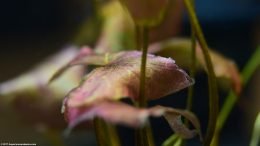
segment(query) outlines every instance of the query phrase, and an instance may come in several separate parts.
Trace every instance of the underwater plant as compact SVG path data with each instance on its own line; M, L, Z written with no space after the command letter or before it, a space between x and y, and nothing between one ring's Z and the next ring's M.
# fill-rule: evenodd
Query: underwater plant
M120 146L121 144L116 125L123 125L135 130L135 146L154 146L153 126L150 122L150 118L158 118L163 117L174 133L160 145L167 146L184 145L187 140L197 136L202 145L209 146L217 146L221 130L229 112L234 104L235 100L227 101L230 106L219 107L218 87L227 86L231 92L227 100L240 95L242 88L242 83L237 66L232 60L209 48L204 36L194 9L193 0L113 0L106 2L92 1L96 8L92 24L83 27L73 42L79 46L65 49L52 59L48 60L46 65L39 66L32 71L13 80L0 84L0 93L7 106L18 98L26 100L25 104L30 101L22 96L37 97L32 100L39 100L38 104L33 109L41 107L39 111L35 110L36 114L42 111L47 115L53 112L48 110L52 106L60 108L68 125L64 135L70 134L74 128L80 125L89 125L89 129L95 129L97 144L101 146ZM196 86L195 73L202 70L206 72L208 77L208 96L209 100L208 107L208 122L206 132L202 131L199 119L192 111L193 98L194 86ZM187 104L183 109L160 105L148 106L148 102L155 101L188 87ZM177 8L185 7L187 11L191 25L191 39L175 37L176 29L169 28L177 25L179 16ZM98 28L100 32L95 41L94 45L84 43L88 38L83 34L91 29L96 30L94 25L101 21L101 28ZM53 122L48 121L49 117L42 116L44 123L51 129L59 128L63 130L65 126L58 127L60 121ZM251 68L252 73L259 64ZM127 104L124 99L130 100ZM188 70L189 74L184 70Z

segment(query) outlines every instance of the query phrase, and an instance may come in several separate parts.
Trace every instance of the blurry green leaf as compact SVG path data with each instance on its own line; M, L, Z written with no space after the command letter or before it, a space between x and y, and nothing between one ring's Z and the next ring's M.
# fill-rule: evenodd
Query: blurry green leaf
M258 113L258 114L255 121L253 130L252 137L250 142L250 146L257 146L260 140L260 113Z
M124 10L120 3L117 1L112 1L102 7L101 6L100 13L101 17L103 21L103 22L100 35L98 40L95 46L95 52L99 54L111 53L118 52L124 50L134 49L135 47L135 41L134 24L130 16L126 15L125 16Z
M101 54L118 52L124 50L131 50L136 49L136 37L135 39L136 33L134 23L130 16L125 13L123 8L121 4L117 1L111 1L106 4L100 8L100 14L103 21L100 36L97 41L94 49L96 53ZM173 1L169 1L167 5L169 8L165 13L165 19L162 20L160 24L155 27L151 27L149 32L149 42L153 42L158 41L172 37L176 35L180 31L179 26L180 28L181 23L183 4L181 0L177 0Z
M162 20L168 5L169 0L120 0L122 3L127 9L131 15L133 19L138 25L153 26L158 25Z

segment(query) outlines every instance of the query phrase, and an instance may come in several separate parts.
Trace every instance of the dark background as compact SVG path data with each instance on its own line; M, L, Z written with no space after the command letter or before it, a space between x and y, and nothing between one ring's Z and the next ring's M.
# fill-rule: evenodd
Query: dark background
M22 72L27 70L50 54L57 51L63 46L69 43L77 31L81 23L91 14L92 10L89 0L16 0L1 0L0 6L0 82L7 80L18 75ZM196 7L201 24L207 40L210 46L215 49L236 61L241 70L260 41L260 4L259 0L196 0ZM252 119L244 119L248 118L246 108L238 104L235 108L223 131L223 138L222 145L248 145L250 129L250 123ZM32 127L23 123L17 123L15 118L10 115L3 115L0 118L0 142L9 139L33 142L44 145L49 145L42 136L34 131ZM207 116L207 107L200 106L206 102L207 92L206 78L205 74L201 74L197 77L202 83L196 86L196 96L200 96L194 106L194 110L202 120L202 123L206 124ZM85 145L93 145L94 136L91 132L83 133L76 133L67 139L67 143L73 145L76 141ZM155 136L158 142L162 141L165 137L171 133L167 127L163 122L154 119L152 123L159 125L155 127ZM190 31L187 16L184 16L183 23L182 36L189 36ZM185 91L173 96L176 96L175 107L183 107L185 100L177 98L183 95ZM167 105L169 98L158 101L162 104ZM125 143L131 143L131 140L125 139ZM222 93L223 94L222 101L227 93ZM86 139L90 139L90 143L85 142ZM121 131L121 135L126 134ZM25 128L18 129L20 126Z

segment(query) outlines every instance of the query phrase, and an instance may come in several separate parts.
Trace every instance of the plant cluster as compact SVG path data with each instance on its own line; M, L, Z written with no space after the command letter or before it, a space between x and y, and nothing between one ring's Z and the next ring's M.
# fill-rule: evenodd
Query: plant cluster
M172 136L165 140L163 146L183 145L186 139L191 139L198 135L203 146L217 146L219 134L228 115L242 89L240 75L233 61L210 49L207 44L195 13L193 1L189 0L178 1L170 0L121 0L119 1L110 1L104 4L93 0L96 7L95 21L85 24L95 30L93 26L102 20L101 32L93 48L86 46L77 51L78 47L70 47L55 56L32 72L26 74L12 81L0 85L0 92L3 96L20 93L25 90L30 89L26 96L38 94L45 96L57 97L66 95L62 103L62 112L68 124L66 132L68 135L74 127L87 121L93 122L98 144L102 146L121 146L115 125L119 124L135 128L136 146L154 146L153 131L152 126L149 121L149 117L164 117L174 132ZM192 112L192 108L193 96L195 82L194 77L196 72L201 69L205 70L208 76L209 98L209 116L207 130L205 134L201 132L199 119ZM168 32L162 27L168 28L178 20L172 18L176 12L176 5L181 8L183 3L188 13L192 31L190 39L171 38L173 32ZM187 108L179 109L159 105L152 107L147 106L148 101L158 99L188 87ZM217 81L223 79L227 80L232 89L227 101L219 112ZM82 29L74 40L76 44L84 44L87 37ZM249 63L250 68L243 72L241 76L250 76L258 65L254 59L253 63ZM61 104L61 99L52 98L46 104L55 106L58 100ZM125 98L130 99L132 104L121 102ZM189 75L180 67L189 69ZM259 49L256 53L259 59ZM8 103L13 99L8 98ZM42 104L42 98L38 104Z

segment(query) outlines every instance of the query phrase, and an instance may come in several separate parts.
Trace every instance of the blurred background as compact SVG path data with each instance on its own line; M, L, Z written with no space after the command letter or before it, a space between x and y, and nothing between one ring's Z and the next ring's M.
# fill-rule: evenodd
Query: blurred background
M81 24L89 18L93 12L93 7L90 0L23 0L2 0L0 6L0 82L10 79L28 70L46 57L56 52L71 42L73 38L78 32ZM260 42L260 0L195 0L197 13L206 38L210 47L215 49L224 54L235 61L241 70ZM259 68L254 76L256 80L252 79L249 85L243 93L243 97L239 101L228 120L223 132L221 145L248 145L254 118L257 112L255 109L259 109L259 92L255 93L259 84ZM0 142L28 142L46 146L52 144L48 141L49 138L40 133L35 127L29 124L13 111L0 108ZM80 131L73 134L64 140L67 145L75 145L76 142L79 145L95 145L95 137L91 131ZM190 26L186 15L184 12L181 22L182 22L178 36L189 36L190 32ZM194 105L195 111L202 120L202 123L206 123L207 117L206 107L201 106L200 100ZM206 79L205 74L200 74L197 78L205 82L204 84L196 86L196 91L200 93L198 96L207 98L206 87ZM154 135L158 137L158 143L166 138L159 135L166 128L154 127L159 133ZM184 100L176 101L176 107L184 105ZM158 102L167 103L167 98ZM227 93L223 93L222 101ZM167 131L165 135L169 135L171 131ZM253 94L258 95L257 99ZM183 93L178 93L176 96ZM208 102L204 99L203 102ZM130 141L125 140L126 143Z

